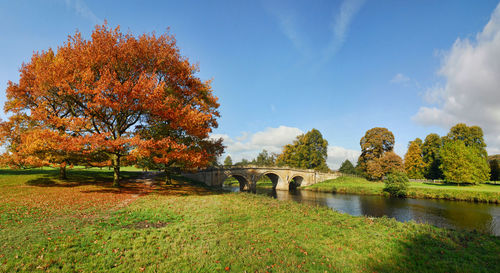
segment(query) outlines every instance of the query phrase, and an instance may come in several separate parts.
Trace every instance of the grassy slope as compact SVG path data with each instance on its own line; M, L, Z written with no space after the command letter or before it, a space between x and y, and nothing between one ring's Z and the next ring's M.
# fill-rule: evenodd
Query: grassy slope
M431 272L500 272L500 239L486 235L446 230L413 223L402 223L386 218L373 219L337 213L325 207L312 207L292 202L279 201L263 196L241 193L223 193L185 184L166 185L150 187L143 184L129 182L121 189L110 188L111 173L87 171L79 173L78 179L68 183L58 181L52 177L58 173L6 173L0 170L0 271L9 272L17 270L28 271L39 269L54 271L151 271L169 272L258 271L262 272L327 271L359 272L364 271L392 272L396 271Z
M426 183L410 182L410 186L408 190L408 197L417 198L429 198L455 200L496 203L500 203L500 185L481 184L477 185L460 186L445 184L436 184ZM336 179L329 180L303 188L307 190L327 192L352 193L356 194L377 195L387 195L383 191L384 183L380 182L372 182L362 178L350 177L340 177Z

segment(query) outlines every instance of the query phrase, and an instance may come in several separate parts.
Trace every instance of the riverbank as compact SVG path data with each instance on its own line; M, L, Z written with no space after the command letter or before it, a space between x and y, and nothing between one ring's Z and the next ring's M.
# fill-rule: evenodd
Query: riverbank
M245 193L227 193L189 184L175 179L172 186L135 180L124 182L122 188L111 188L112 172L82 171L76 179L69 171L70 182L57 181L57 173L4 173L0 171L0 272L47 270L65 272L72 271L209 272L267 272L375 272L500 272L500 238L478 233L447 230L414 223L401 223L389 218L356 217L335 212L328 208L308 206L290 201L280 201L264 196ZM136 175L123 172L128 178Z
M483 184L475 185L459 186L451 184L410 182L407 192L407 197L411 198L428 199L440 199L462 201L492 203L500 204L500 185ZM323 192L356 194L367 195L377 195L388 196L388 193L383 191L384 186L384 182L375 182L369 181L363 178L342 176L336 179L326 181L302 188L301 189L306 190Z

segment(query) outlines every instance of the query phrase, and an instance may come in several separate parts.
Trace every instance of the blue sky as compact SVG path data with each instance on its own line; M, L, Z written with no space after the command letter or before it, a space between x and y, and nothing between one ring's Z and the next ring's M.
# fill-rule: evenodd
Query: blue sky
M106 20L111 27L120 25L122 30L138 34L150 32L164 33L168 26L176 37L182 53L200 66L199 77L213 80L213 89L221 104L219 126L213 137L224 137L228 153L236 160L243 158L252 159L262 148L278 153L283 145L292 141L300 133L317 128L330 143L328 164L335 169L344 158L355 159L359 153L359 140L369 128L386 126L396 136L396 152L403 156L409 141L417 137L423 138L432 131L444 135L452 125L458 122L483 126L489 153L500 153L500 80L494 76L500 74L500 9L497 1L378 1L370 0L306 1L104 1L65 0L28 1L0 1L0 104L5 102L5 88L8 80L17 81L21 63L28 60L34 51L57 47L78 29L87 38L95 26Z

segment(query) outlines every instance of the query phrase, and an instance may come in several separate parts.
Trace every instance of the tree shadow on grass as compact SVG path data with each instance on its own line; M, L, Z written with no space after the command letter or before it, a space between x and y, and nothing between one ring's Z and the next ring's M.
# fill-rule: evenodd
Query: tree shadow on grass
M54 169L44 169L40 168L26 169L16 169L4 168L0 168L0 175L2 176L6 176L27 175L39 175L41 174L46 175L51 174L55 175L58 174L58 170Z
M63 180L59 179L59 173L44 171L46 172L42 172L28 173L31 174L44 174L36 178L27 181L26 184L31 186L50 187L73 187L89 185L103 186L107 186L111 187L113 180L112 173L94 172L89 171L83 172L75 172L67 171L67 179ZM134 173L128 173L124 172L122 180L130 180L139 177L140 173L132 172Z
M28 175L33 174L38 176L25 182L26 185L40 187L58 187L67 188L85 186L96 186L94 187L82 189L81 193L104 193L127 194L134 194L143 195L151 193L167 196L208 195L221 194L226 192L209 187L200 182L189 179L179 175L173 175L171 185L165 182L165 173L121 171L121 178L120 187L113 187L113 175L112 171L90 170L76 170L68 169L66 181L58 178L59 173L58 170L32 170L5 170L10 175Z
M57 186L57 182L49 177L40 177L42 178L38 178L27 181L26 184L31 186L44 187L50 187Z
M397 239L395 243L395 252L391 253L380 262L376 262L372 260L368 262L371 271L376 272L500 272L500 238L480 233L461 231L457 231L433 228L429 228L429 231L419 232L403 239Z

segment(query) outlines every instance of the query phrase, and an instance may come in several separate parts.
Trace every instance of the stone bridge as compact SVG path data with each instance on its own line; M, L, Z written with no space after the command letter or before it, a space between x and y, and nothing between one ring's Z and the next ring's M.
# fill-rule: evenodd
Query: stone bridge
M272 181L273 189L280 190L289 190L301 186L307 186L330 179L338 178L341 174L337 172L329 173L324 173L308 169L298 169L278 167L262 167L250 166L240 167L232 166L234 167L214 168L206 169L191 173L183 173L184 176L204 183L207 185L217 187L222 187L225 180L230 177L234 177L239 182L241 191L251 191L255 193L257 181L266 176Z

